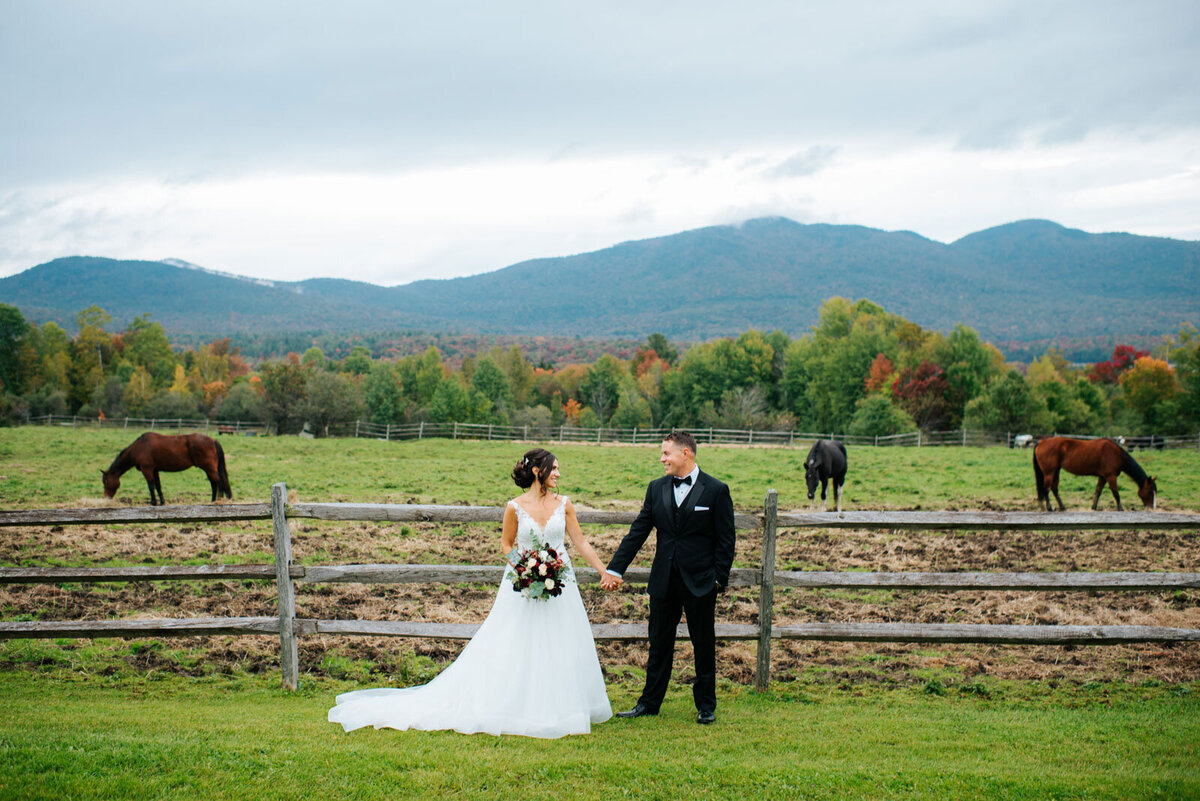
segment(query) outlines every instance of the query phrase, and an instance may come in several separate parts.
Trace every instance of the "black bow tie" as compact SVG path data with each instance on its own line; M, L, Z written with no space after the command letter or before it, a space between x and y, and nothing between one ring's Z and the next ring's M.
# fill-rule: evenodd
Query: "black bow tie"
M689 475L684 477L673 477L673 483L674 487L678 487L681 485L692 485L692 477L693 476Z

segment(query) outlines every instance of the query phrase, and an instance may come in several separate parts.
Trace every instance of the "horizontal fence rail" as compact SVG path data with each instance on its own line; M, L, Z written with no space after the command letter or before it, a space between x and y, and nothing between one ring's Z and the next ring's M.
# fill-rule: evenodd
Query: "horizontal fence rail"
M287 505L287 517L348 521L433 522L471 523L502 522L505 507L484 507L441 505L344 503L293 503ZM638 512L596 510L576 508L576 516L581 524L630 525L636 517ZM753 529L761 527L761 516L747 513L735 513L735 527L741 529Z
M69 525L166 522L209 522L271 519L271 506L265 503L218 503L214 504L180 505L145 507L106 507L71 509L21 510L0 510L0 527L39 525Z
M876 589L957 591L972 590L1108 591L1149 591L1200 588L1200 573L1182 572L1147 573L1125 572L1051 572L1043 573L774 571L775 587L818 589ZM247 579L276 580L275 565L144 566L91 568L81 567L0 567L0 584L45 584L78 582ZM503 566L451 565L351 564L331 566L291 566L289 576L298 583L437 583L499 583L505 571ZM759 586L762 582L760 569L735 568L731 570L729 587ZM629 568L622 578L629 584L648 584L649 568ZM580 583L598 581L597 572L590 568L573 569Z
M1107 645L1158 642L1200 642L1200 630L1168 627L1128 626L866 623L809 623L774 627L770 636L775 639L828 641L1075 645ZM224 617L114 621L45 621L0 623L0 639L90 637L158 637L212 635L272 635L280 633L280 620L274 617ZM351 635L470 640L481 624L456 624L407 621L352 620L322 620L297 618L293 623L296 635ZM591 624L593 639L611 641L644 640L649 635L646 623ZM715 624L715 635L720 640L758 640L762 636L760 626L751 624ZM677 638L690 639L686 623L677 628Z
M1182 513L1115 511L1091 512L976 512L877 511L846 511L842 512L791 512L778 514L777 525L782 528L917 530L1088 530L1121 529L1174 530L1196 528L1200 515Z
M332 424L322 435L399 441L432 438L502 441L557 441L561 442L650 444L659 443L666 434L681 429L668 427L638 428L487 424L458 422L425 422L394 424L382 424L360 421ZM843 432L807 432L787 430L750 430L701 427L686 428L703 444L721 444L808 447L818 439L832 439L851 445L907 447L973 447L992 446L1021 447L1033 444L1033 438L1019 438L1020 432L1002 432L968 429L925 431L888 435L856 435ZM212 434L263 435L273 433L272 425L258 421L234 421L199 418L140 418L132 417L105 419L67 415L46 415L24 419L25 424L85 428L166 431L200 431ZM1200 450L1200 432L1187 435L1130 435L1113 437L1131 450L1188 448ZM1092 440L1097 436L1055 432L1059 435Z
M123 430L136 429L148 429L152 431L173 431L192 430L218 434L265 435L271 433L271 426L261 421L224 420L205 418L150 418L138 417L102 418L98 416L58 415L44 415L24 419L23 424L77 428L117 429Z
M168 566L143 565L124 567L0 567L0 584L25 583L63 583L80 582L190 580L252 579L276 580L276 565L224 565ZM293 567L290 572L294 579L304 574L303 567Z
M743 530L761 530L763 553L761 567L732 569L730 586L760 588L759 624L717 623L718 639L758 641L757 687L768 686L771 641L782 639L847 641L1042 644L1105 644L1200 641L1200 630L1150 626L1008 625L869 622L818 622L775 626L773 608L774 588L981 591L999 590L1124 592L1200 589L1200 573L1070 572L1037 573L780 571L774 568L777 529L1008 530L1200 530L1200 515L1139 512L1050 513L1042 512L919 512L911 511L778 513L776 494L771 490L761 513L737 512L734 525ZM0 511L0 527L13 526L272 520L275 544L276 564L234 565L91 567L0 567L0 584L192 580L275 580L279 591L279 616L85 621L0 621L0 638L123 637L266 634L280 636L284 685L295 690L298 680L298 636L317 634L469 639L480 624L448 624L417 621L321 620L296 617L295 583L499 583L505 567L493 565L297 565L292 559L289 519L459 523L499 523L505 507L344 503L286 503L286 487L276 484L269 503ZM593 636L599 640L640 640L648 637L645 623L593 623ZM577 510L582 524L626 526L636 517L635 511ZM624 576L629 584L646 584L649 568L630 568ZM592 568L576 568L580 582L598 579ZM680 625L679 637L688 638L687 624Z

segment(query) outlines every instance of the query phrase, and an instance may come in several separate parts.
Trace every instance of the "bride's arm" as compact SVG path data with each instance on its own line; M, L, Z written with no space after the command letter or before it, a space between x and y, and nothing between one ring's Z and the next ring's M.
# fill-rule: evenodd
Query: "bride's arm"
M502 554L506 559L515 546L517 535L517 515L515 510L511 504L507 504L505 508L503 519L501 539Z
M574 546L587 563L603 577L605 568L595 551L586 539L577 520L572 502L568 500L565 511L566 530Z

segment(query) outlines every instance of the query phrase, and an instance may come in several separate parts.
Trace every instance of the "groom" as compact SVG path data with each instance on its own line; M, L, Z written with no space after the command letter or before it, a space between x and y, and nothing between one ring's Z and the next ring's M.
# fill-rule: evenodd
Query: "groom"
M657 714L666 692L672 668L676 629L684 613L694 650L696 680L692 691L700 725L715 722L715 639L714 626L716 595L727 587L735 549L734 512L728 486L696 467L697 441L687 432L673 432L664 439L660 459L667 475L649 484L642 508L608 566L600 584L608 590L621 587L621 577L653 529L657 530L657 545L649 580L649 651L645 688L633 709L617 715L628 718Z

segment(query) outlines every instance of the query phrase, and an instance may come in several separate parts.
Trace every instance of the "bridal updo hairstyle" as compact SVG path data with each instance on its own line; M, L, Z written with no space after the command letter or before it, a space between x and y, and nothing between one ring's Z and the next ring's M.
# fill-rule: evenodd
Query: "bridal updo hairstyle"
M531 487L535 481L534 468L537 468L538 475L543 476L548 475L552 470L556 458L552 452L542 448L535 448L526 452L522 458L518 460L512 471L512 477L516 485L524 490Z

